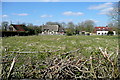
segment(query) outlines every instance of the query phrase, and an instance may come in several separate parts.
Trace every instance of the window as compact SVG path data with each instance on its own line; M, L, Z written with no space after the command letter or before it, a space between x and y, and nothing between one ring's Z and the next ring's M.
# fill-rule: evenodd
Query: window
M46 31L46 29L43 30Z
M99 32L98 34L100 34Z

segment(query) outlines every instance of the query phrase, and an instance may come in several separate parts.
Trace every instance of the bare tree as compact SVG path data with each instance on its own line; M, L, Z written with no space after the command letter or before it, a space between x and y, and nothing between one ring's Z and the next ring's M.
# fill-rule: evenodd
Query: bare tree
M75 26L73 22L70 22L67 24L68 28L73 29L75 28Z
M3 21L5 22L2 22L2 30L5 30L6 31L9 23L7 21Z
M84 21L78 24L79 25L78 28L81 29L83 30L80 30L80 31L84 30L88 32L92 32L94 28L95 24L93 20L88 20Z
M120 15L119 17L120 13L120 2L118 2L113 4L113 8L110 12L109 10L108 16L110 17L111 21L111 23L116 24L117 24L117 28L119 24L118 24L120 20Z
M117 27L118 31L118 36L120 33L120 1L116 3L113 5L113 10L109 12L109 15L114 23L116 23L118 28ZM118 68L120 72L120 49L118 52ZM118 38L118 44L120 47L120 38ZM120 37L119 35L118 37Z

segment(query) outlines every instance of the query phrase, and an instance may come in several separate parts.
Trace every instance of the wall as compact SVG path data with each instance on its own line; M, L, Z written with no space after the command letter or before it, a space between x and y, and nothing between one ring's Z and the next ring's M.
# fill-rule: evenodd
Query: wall
M108 31L97 31L96 34L99 35L107 35ZM116 33L117 32L113 31L114 35L116 35Z
M97 31L97 35L107 35L108 31Z

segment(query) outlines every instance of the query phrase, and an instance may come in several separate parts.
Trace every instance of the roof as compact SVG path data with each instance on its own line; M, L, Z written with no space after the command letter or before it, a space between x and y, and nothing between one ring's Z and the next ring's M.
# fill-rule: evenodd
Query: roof
M22 28L26 26L21 24L21 25L10 24L18 31L26 31L24 30L26 29Z
M110 27L96 27L94 28L106 29L110 29Z
M113 29L109 27L95 27L95 30L100 31L107 31Z
M42 30L46 30L53 31L58 31L59 29L59 25L43 25Z

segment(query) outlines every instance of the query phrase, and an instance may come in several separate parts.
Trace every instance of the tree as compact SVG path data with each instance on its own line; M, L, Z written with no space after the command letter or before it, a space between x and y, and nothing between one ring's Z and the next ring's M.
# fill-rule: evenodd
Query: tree
M113 10L109 12L109 16L110 16L110 18L112 19L113 22L117 23L118 31L119 34L118 35L120 34L120 1L114 4L113 6ZM120 73L120 50L118 51L118 63L117 64L118 65L118 69ZM119 42L118 45L120 45L120 41L118 41ZM120 39L117 39L120 40ZM119 36L118 36L119 37Z
M70 22L67 24L68 28L73 29L75 28L75 26L73 22Z
M111 17L109 18L111 18L113 22L118 22L119 20L120 11L119 13L120 9L119 8L120 3L119 5L120 2L117 3L114 3L113 5L113 9L108 12L110 13L106 14Z
M27 26L28 27L33 27L33 24L32 23L28 23Z
M82 31L93 32L93 31L95 24L93 20L88 20L84 21L80 23L79 23L77 28L81 30L79 31Z
M119 28L120 30L119 25L120 27L120 2L115 3L113 5L113 9L110 11L109 11L108 15L110 18L111 19L110 24L107 24L110 26L112 25L109 25L112 24L113 26L111 27L114 27L118 29L118 31L120 31ZM119 33L120 33L120 32L119 32Z
M115 3L113 5L113 9L110 11L109 12L107 15L110 17L110 23L114 25L112 27L114 28L118 35L119 33L120 35L120 27L119 29L120 23L120 15L119 17L120 13L120 2ZM110 24L107 25L111 26ZM115 29L115 28L116 28L117 29Z
M8 31L7 30L7 28L9 23L7 21L3 21L5 22L2 22L2 30Z
M84 24L86 28L87 33L88 32L93 32L94 26L95 24L93 20L87 20L83 23L86 23Z
M75 26L73 22L69 22L67 25L67 30L66 31L67 35L71 35L75 34Z
M59 24L64 28L68 27L66 26L68 25L64 22L60 23Z
M81 22L80 24L79 22L76 28L77 30L81 31L85 31L84 22Z
M112 28L113 31L116 31L116 34L119 34L118 23L116 22L112 22L108 23L108 26Z

